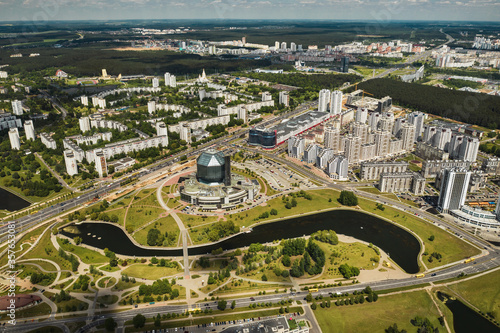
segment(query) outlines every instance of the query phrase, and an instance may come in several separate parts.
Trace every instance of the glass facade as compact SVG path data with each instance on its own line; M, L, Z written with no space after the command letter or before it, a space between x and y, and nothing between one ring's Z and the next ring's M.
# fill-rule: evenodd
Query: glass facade
M210 150L202 153L197 160L197 177L198 181L205 183L220 183L224 181L225 175L225 162L223 153L214 150Z
M275 131L265 131L257 129L251 129L249 133L249 144L254 145L259 145L265 148L274 148L276 145L276 136L277 136Z

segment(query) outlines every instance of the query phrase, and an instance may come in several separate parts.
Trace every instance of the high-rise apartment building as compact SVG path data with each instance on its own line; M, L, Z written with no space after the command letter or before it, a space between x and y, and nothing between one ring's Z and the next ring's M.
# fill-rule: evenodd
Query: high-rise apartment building
M86 133L84 132L90 131L91 128L90 123L89 117L83 117L79 119L79 124L81 132Z
M289 93L286 91L281 91L279 94L279 104L282 104L286 106L287 107L289 106L290 98Z
M18 129L14 127L9 130L9 138L12 150L20 150L20 139Z
M470 178L471 176L471 172L464 169L444 169L441 173L441 184L437 207L440 212L444 213L448 213L448 211L458 209L464 205L465 201Z
M400 135L399 137L402 141L402 150L409 151L413 150L415 134L415 127L413 124L405 123L402 127L400 131Z
M452 134L451 128L441 127L436 130L436 133L434 137L434 141L433 146L439 149L447 151L448 150L448 146L451 140Z
M415 126L415 137L414 142L418 141L418 139L422 134L424 130L424 126L425 114L419 111L416 111L411 113L408 117L408 121Z
M100 178L101 178L106 175L107 175L107 165L105 156L102 149L98 149L94 151L95 159L95 168L98 173Z
M352 126L352 134L357 137L360 137L361 140L361 144L364 144L369 143L368 140L369 126L367 125L368 124L355 122Z
M355 121L361 123L366 123L368 118L368 110L365 108L358 108L356 112Z
M34 127L33 122L32 120L26 120L24 124L25 133L27 140L32 140L33 142L36 138L35 135L35 131Z
M460 150L458 158L465 161L475 162L477 158L478 151L480 143L479 139L475 137L471 137L467 136L468 137L465 137L461 146L460 145Z
M78 172L77 161L73 152L74 151L69 150L65 150L64 153L65 162L66 166L66 170L68 174L68 175L72 176L79 173Z
M331 93L330 104L330 114L335 115L341 114L342 110L342 100L343 96L342 91L336 90Z
M386 131L376 131L375 134L375 140L376 150L375 152L376 156L386 157L389 153L389 144L391 136L390 132Z
M148 112L149 114L153 114L156 110L156 102L154 101L149 101L147 107L148 105Z
M331 94L330 90L326 89L322 89L319 93L318 107L318 111L321 112L327 112L328 108L328 104L330 101L330 94Z
M155 76L152 80L152 87L154 88L158 88L159 86L159 79L156 77Z
M361 142L361 138L352 135L348 135L345 139L345 151L344 156L348 159L349 163L354 164L359 162L360 158Z
M23 114L23 112L22 101L16 100L15 100L11 102L13 114L19 116Z
M337 153L341 150L340 148L341 140L340 133L340 129L336 127L332 126L325 128L324 137L324 144L326 148L330 148L335 152L333 153Z

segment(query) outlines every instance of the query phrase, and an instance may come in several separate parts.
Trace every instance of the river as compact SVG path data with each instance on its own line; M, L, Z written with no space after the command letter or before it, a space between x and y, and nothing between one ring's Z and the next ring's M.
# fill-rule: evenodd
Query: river
M247 246L253 243L266 243L276 240L299 237L311 234L319 230L331 229L340 234L347 235L366 242L371 243L385 251L402 269L411 274L417 273L419 269L417 259L420 249L420 245L417 239L409 232L391 223L366 213L350 210L333 210L316 214L297 217L255 226L251 233L243 233L214 244L195 246L189 248L189 255L200 255L208 253L215 249L222 248L226 250ZM156 256L160 257L175 256L182 256L182 249L148 249L136 246L120 228L111 224L103 223L84 223L76 225L84 244L102 249L107 248L115 253L130 256ZM72 238L78 234L62 230L62 234Z

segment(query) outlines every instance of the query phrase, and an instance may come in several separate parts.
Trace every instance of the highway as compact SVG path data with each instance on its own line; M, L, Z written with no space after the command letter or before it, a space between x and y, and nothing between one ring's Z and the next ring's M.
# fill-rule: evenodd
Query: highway
M319 295L327 296L331 293L350 293L363 290L367 285L377 291L411 286L415 286L427 283L434 283L444 280L456 277L462 273L469 275L486 271L493 268L500 266L500 262L499 251L494 250L489 254L479 258L473 262L467 264L463 263L438 271L421 278L410 277L405 279L393 280L388 280L329 288L321 289L317 292L312 293L313 297ZM54 321L60 324L94 319L91 323L81 328L76 332L83 332L88 330L93 327L103 324L104 320L109 317L113 317L118 322L131 320L135 315L139 313L147 317L151 317L161 313L183 313L188 309L189 305L149 305L141 304L138 308L120 312L100 315L90 318L86 316L66 318L41 322L29 322L23 323L19 322L16 326L9 328L9 332L24 332L28 330L32 330L50 325ZM236 308L244 308L248 309L248 305L254 303L278 302L282 300L298 300L303 301L308 293L307 291L297 291L294 296L292 293L276 293L260 296L253 296L254 301L248 297L234 299L236 303ZM217 302L211 301L196 304L201 310L208 309L216 310L217 306ZM232 302L231 298L228 302L228 305Z

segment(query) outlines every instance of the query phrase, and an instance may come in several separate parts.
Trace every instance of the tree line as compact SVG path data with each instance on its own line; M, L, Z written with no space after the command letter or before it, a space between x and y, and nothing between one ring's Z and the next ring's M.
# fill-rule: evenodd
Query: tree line
M438 116L449 118L458 121L489 128L496 129L500 123L500 97L491 95L446 89L414 83L406 83L389 79L382 78L370 80L360 83L358 88L366 91L372 94L377 98L381 98L387 96L391 96L394 103L400 106L429 113Z

